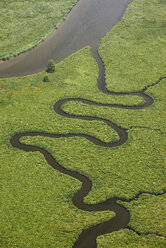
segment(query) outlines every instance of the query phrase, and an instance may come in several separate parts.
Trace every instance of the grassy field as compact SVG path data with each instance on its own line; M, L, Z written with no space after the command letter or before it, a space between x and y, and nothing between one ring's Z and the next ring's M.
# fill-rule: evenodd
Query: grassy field
M146 248L154 248L158 247L163 248L165 247L166 242L164 237L158 235L166 236L165 220L166 218L165 206L166 202L166 195L157 196L148 194L142 194L138 199L133 201L129 203L123 203L127 208L130 212L131 216L130 227L143 235L140 236L131 230L121 230L117 232L99 237L98 240L98 248L121 247L126 248L130 248L134 247L139 248L141 247ZM148 233L151 234L144 235Z
M134 248L132 247L139 248L157 248L155 247L164 248L166 243L165 238L156 236L151 234L152 235L143 236L145 235L139 236L135 233L132 231L123 229L115 233L114 231L114 233L102 236L99 238L97 244L99 245L96 247L101 248L108 248L112 247L115 248L119 247L124 248Z
M41 0L35 1L31 0L27 1L10 0L12 1L0 0L0 21L1 25L0 32L0 60L9 58L16 55L28 50L35 46L45 39L52 31L59 27L59 26L65 18L67 14L71 9L73 5L78 1L76 0L51 0L47 1Z
M0 196L1 202L0 213L1 217L0 244L1 248L16 247L32 248L63 247L70 248L83 228L108 219L114 213L92 213L81 211L74 207L71 200L73 195L80 187L79 182L67 176L63 175L49 167L40 153L27 153L13 148L10 143L10 137L17 132L34 131L40 131L54 133L84 133L92 135L106 142L118 139L117 134L102 122L70 119L59 116L53 111L53 104L62 98L79 97L103 103L115 103L129 105L142 104L144 100L135 96L108 96L98 91L96 84L98 75L98 68L96 62L92 59L90 48L87 47L74 54L55 66L55 73L49 74L45 72L21 78L0 79L0 142L1 146L0 157ZM166 189L165 170L166 157L165 153L166 127L165 105L166 101L166 78L157 85L148 88L146 93L153 97L155 103L148 108L140 110L127 110L114 108L90 106L77 102L70 102L62 107L67 112L82 115L88 115L100 117L113 121L128 130L129 139L124 145L110 149L97 146L82 138L63 138L56 140L49 138L40 137L22 138L23 142L43 147L53 154L64 167L79 171L87 176L92 180L93 186L92 190L85 200L89 203L95 203L114 196L129 198L133 197L140 191L147 191L153 193L161 193ZM103 40L100 49L100 53L106 65L106 75L108 88L115 91L136 91L154 83L161 77L165 75L165 65L164 56L165 47L164 38L156 39L155 32L161 35L164 26L166 5L164 1L154 0L134 0L130 5L123 19ZM138 200L128 203L122 203L131 211L131 221L129 225L140 233L155 232L164 235L164 219L162 210L166 200L165 195L157 196L141 195ZM164 238L155 235L139 236L129 229L98 237L98 247L102 248L113 247L165 247L166 242ZM139 53L135 55L137 67L131 67L131 58L124 52L128 48L131 55L133 50ZM113 67L118 59L118 70L109 72L109 68ZM115 36L124 38L122 46L121 39L113 42ZM151 35L147 43L147 38L145 34L148 29ZM118 72L126 65L125 70L125 76ZM44 83L43 78L47 74L50 82ZM145 43L148 49L142 50L142 56L138 56ZM149 64L142 66L143 57ZM157 221L156 212L162 215ZM143 21L148 25L145 31ZM131 39L124 34L130 34ZM150 48L153 44L153 54ZM130 73L126 68L131 68ZM127 46L124 50L124 43Z
M158 196L147 194L142 194L138 199L133 201L129 203L125 203L124 206L126 206L129 210L131 214L131 216L130 227L136 230L140 233L144 234L149 233L156 233L160 235L166 236L166 232L164 220L166 219L166 210L165 212L166 196L164 195L158 195Z
M156 81L161 77L166 75L166 68L165 64L166 52L166 34L165 30L166 20L165 14L166 8L166 0L132 0L122 19L106 36L102 41L99 52L106 66L106 76L107 86L109 90L118 91L138 91L142 89L147 85L151 84Z
M48 166L41 154L37 153L26 153L13 148L10 144L10 138L14 133L18 132L39 130L42 131L62 133L75 132L81 133L85 132L91 134L100 138L105 135L108 139L107 133L109 132L108 127L96 122L92 124L85 121L69 120L56 115L53 110L53 103L58 100L65 97L78 95L80 90L83 86L84 78L95 85L97 76L97 67L90 54L90 50L87 48L62 62L62 63L56 66L56 73L49 75L50 83L44 83L43 78L46 74L45 72L32 76L21 78L17 78L0 80L1 93L0 104L1 114L0 123L1 131L0 136L1 152L0 157L1 175L0 182L1 192L0 190L1 206L0 211L1 217L0 240L0 246L4 248L9 247L71 247L82 229L95 223L105 220L114 215L113 213L90 213L78 210L72 203L72 195L79 189L80 185L78 181L57 172ZM108 136L111 140L112 133ZM81 142L82 139L77 139Z

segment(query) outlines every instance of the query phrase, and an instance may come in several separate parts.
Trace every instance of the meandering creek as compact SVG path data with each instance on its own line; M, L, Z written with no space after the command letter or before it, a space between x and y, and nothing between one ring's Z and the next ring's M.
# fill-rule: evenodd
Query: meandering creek
M43 154L48 164L54 168L54 169L77 179L82 182L82 187L75 194L72 200L74 205L78 208L85 211L102 211L109 210L114 212L115 216L106 222L95 225L82 231L80 235L73 246L73 248L93 248L97 247L96 240L97 236L119 230L127 227L130 219L130 215L129 211L117 202L117 200L130 201L134 199L130 199L112 198L100 203L91 205L91 204L84 204L84 197L88 195L92 187L92 182L85 176L76 171L68 170L58 163L54 157L46 150L37 146L27 145L20 141L21 138L26 136L42 136L57 139L61 137L70 137L79 136L87 139L97 145L109 147L119 146L125 143L128 138L128 134L126 130L118 126L114 123L105 119L94 117L78 115L74 115L67 113L62 110L62 105L67 102L72 101L79 101L89 105L106 106L116 108L132 109L133 110L142 109L149 106L153 103L153 99L145 93L148 87L139 92L121 93L112 92L107 90L105 80L105 68L103 63L98 54L98 48L102 37L116 24L123 14L126 7L130 0L80 0L75 6L65 21L58 30L53 33L47 40L32 50L8 61L0 63L0 73L1 77L20 76L37 72L46 67L48 59L52 58L57 62L61 61L67 56L83 47L90 45L92 49L92 53L99 67L99 75L97 84L100 91L106 94L113 95L137 95L144 99L145 103L138 106L126 106L118 104L104 104L80 98L73 98L63 99L55 103L54 107L55 113L68 118L76 118L78 119L102 121L115 130L119 136L119 141L106 143L94 137L84 134L63 134L36 132L28 132L16 134L11 138L11 144L17 148L29 152L34 152L38 151ZM154 85L160 82L163 79L159 79Z

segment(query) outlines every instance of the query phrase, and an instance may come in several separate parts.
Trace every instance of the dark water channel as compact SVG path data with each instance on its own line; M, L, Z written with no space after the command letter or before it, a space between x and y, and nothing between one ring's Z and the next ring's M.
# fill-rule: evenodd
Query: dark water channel
M34 73L44 69L49 59L54 59L57 63L76 51L88 45L91 46L93 56L98 64L99 68L98 86L99 90L108 95L136 95L144 99L144 104L136 106L126 106L118 104L104 104L80 98L72 98L62 99L54 104L54 112L67 118L72 118L81 119L89 121L93 120L103 122L116 131L119 137L118 141L106 143L92 136L85 134L62 134L39 132L28 132L15 134L10 141L13 146L26 152L34 152L38 151L42 154L49 165L60 172L75 178L79 180L82 184L81 188L75 193L72 199L73 204L78 208L84 211L113 211L116 215L107 221L93 226L83 230L73 245L73 248L97 248L96 238L100 235L113 232L125 228L129 228L128 225L130 218L130 214L128 210L117 202L117 200L125 201L129 202L139 197L143 192L138 193L133 199L111 198L105 201L95 204L88 204L84 203L84 198L88 195L92 188L92 182L84 175L76 171L72 171L65 168L60 164L56 160L47 150L37 146L27 145L21 142L21 137L39 136L48 137L56 139L63 137L80 137L85 138L96 145L107 147L112 147L119 146L125 143L128 138L128 134L127 130L106 119L90 116L74 115L67 113L62 110L62 105L67 102L73 101L82 102L89 105L104 106L110 107L136 110L145 108L153 104L153 99L146 92L147 88L157 84L164 78L161 78L151 86L148 86L141 91L137 92L127 92L119 93L108 91L106 87L105 78L105 67L98 53L98 49L101 39L118 21L122 16L126 7L130 0L80 0L73 9L59 29L52 34L46 41L42 43L36 48L26 53L11 59L9 61L0 63L0 77L20 76Z
M36 136L50 137L56 139L63 137L68 137L68 138L77 136L85 138L97 145L107 147L113 147L122 145L127 141L128 137L127 130L119 127L114 123L105 119L89 116L74 115L67 113L62 110L62 105L67 102L73 101L82 102L89 105L106 106L110 107L136 110L145 108L153 104L153 99L145 93L146 88L139 92L129 92L119 93L108 91L105 82L105 68L103 63L98 54L98 48L101 38L116 24L123 14L126 7L130 0L80 0L68 16L65 22L61 25L60 29L54 32L47 40L31 51L5 62L0 63L0 76L5 77L25 75L37 72L45 68L47 61L51 58L55 60L55 62L59 62L69 55L83 47L90 45L92 49L92 53L98 64L99 68L98 89L108 95L137 95L144 99L145 103L138 106L126 106L118 104L104 104L80 98L73 98L63 99L55 103L54 107L55 113L68 118L75 118L90 121L92 120L101 121L105 123L116 131L119 137L119 141L106 143L94 137L84 134L62 134L38 132L28 132L16 134L12 137L10 141L13 146L27 152L34 152L38 151L43 154L48 164L62 173L66 174L79 180L82 184L81 188L75 193L72 199L74 205L78 208L85 211L104 211L106 210L113 211L116 216L107 221L83 230L73 246L73 248L97 248L96 238L100 235L113 232L127 227L130 219L130 214L128 210L121 205L117 203L117 200L127 201L131 201L137 197L130 199L112 198L96 204L88 204L84 203L84 198L90 193L92 186L92 182L84 175L76 171L72 171L65 168L60 164L56 160L48 151L37 146L27 145L20 141L21 137ZM159 79L154 85L160 82L163 79Z
M88 45L94 48L93 49L97 51L101 38L117 23L122 16L130 0L79 0L77 4L75 5L65 21L63 23L58 30L57 30L44 41L35 48L8 61L2 62L0 64L0 77L4 77L21 76L38 72L45 68L47 63L49 59L53 59L57 63L59 62L74 52Z

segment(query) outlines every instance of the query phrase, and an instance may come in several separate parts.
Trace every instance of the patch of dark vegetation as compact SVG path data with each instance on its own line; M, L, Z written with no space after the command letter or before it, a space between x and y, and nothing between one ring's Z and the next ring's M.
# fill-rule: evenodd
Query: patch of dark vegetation
M47 65L46 72L51 73L55 72L55 65L53 60L49 60Z
M49 82L49 80L48 76L44 76L43 78L43 82Z

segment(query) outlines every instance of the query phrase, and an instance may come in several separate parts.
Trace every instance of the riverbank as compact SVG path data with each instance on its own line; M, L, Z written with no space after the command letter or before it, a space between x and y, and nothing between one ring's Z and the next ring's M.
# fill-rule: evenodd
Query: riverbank
M14 58L12 58L8 61L5 61L0 64L0 77L3 78L18 76L23 76L36 73L41 71L46 68L49 59L53 59L57 63L58 63L75 52L87 46L94 47L96 51L102 39L106 34L120 19L123 15L129 1L131 0L105 0L103 5L103 1L89 0L80 0L74 7L63 23L60 25L59 29L54 32L43 42L33 49Z
M0 60L5 60L24 52L30 50L46 39L54 30L58 28L65 19L67 15L75 4L76 4L77 0L73 0L63 1L65 0L57 1L38 1L37 3L33 1L13 1L7 2L3 0L0 4L0 21L1 25L0 36Z

